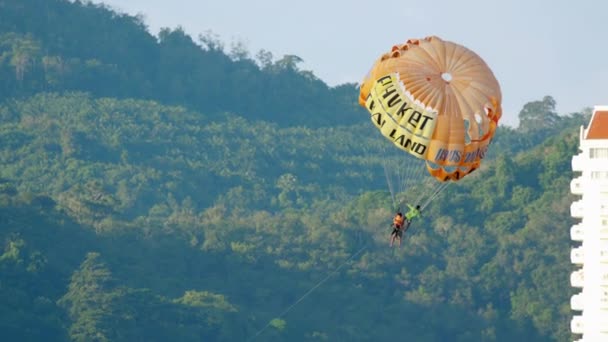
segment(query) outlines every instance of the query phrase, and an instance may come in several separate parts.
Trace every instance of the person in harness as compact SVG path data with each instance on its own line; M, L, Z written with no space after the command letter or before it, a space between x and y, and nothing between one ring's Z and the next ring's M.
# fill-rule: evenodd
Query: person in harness
M401 212L397 212L397 213L393 219L393 223L392 226L393 230L391 234L390 245L390 247L392 247L396 238L399 242L399 247L401 244L401 239L403 230L402 230L405 219Z
M391 234L390 247L392 247L397 238L399 247L401 246L402 236L409 228L413 219L420 216L421 206L416 204L416 208L408 204L409 210L404 216L401 212L397 212L393 220L393 230Z
M405 221L404 233L408 229L413 219L421 215L421 209L420 205L416 205L416 207L412 207L411 205L407 204L410 210L406 213L405 218L406 223Z

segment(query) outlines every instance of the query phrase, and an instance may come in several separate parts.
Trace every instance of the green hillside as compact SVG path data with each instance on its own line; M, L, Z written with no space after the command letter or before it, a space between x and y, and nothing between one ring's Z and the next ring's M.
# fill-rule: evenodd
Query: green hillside
M94 4L61 1L0 1L0 287L0 340L5 341L483 341L570 341L569 228L574 222L569 216L570 159L577 150L579 125L587 123L589 111L559 116L551 96L527 104L520 113L520 128L499 127L482 169L440 192L406 234L402 248L387 247L393 210L382 163L412 163L412 158L388 149L356 103L356 90L351 84L330 89L308 72L297 69L293 56L267 64L226 54L215 41L198 45L180 30L165 30L157 38L148 34L142 21ZM431 191L435 180L428 179L407 190L408 201ZM228 85L232 101L218 101L218 89ZM262 96L251 89L273 88ZM219 77L228 83L204 82Z
M105 6L80 1L72 2L65 0L3 0L0 14L0 100L15 97L30 96L41 91L61 91L70 90L85 91L99 97L154 99L167 104L176 104L207 113L234 112L250 118L274 122L284 126L319 126L353 122L353 113L363 113L356 103L357 90L352 83L330 88L311 72L299 69L300 57L291 54L275 58L270 51L257 51L254 56L244 48L235 48L229 51L211 34L201 35L197 40L190 37L179 28L162 30L157 37L148 32L141 18L115 12Z

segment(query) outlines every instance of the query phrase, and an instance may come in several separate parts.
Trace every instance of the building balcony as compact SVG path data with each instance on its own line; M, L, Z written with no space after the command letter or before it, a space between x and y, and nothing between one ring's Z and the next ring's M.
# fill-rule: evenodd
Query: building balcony
M570 230L570 235L572 240L575 241L583 241L584 237L584 229L582 223L578 223L580 224L573 225Z
M572 319L571 320L570 326L571 328L571 332L575 334L583 334L584 330L584 321L582 316L578 315L574 315Z
M579 293L572 296L571 295L570 303L571 309L577 311L583 311L584 309L584 300L583 293Z
M574 218L578 218L582 219L584 215L585 210L584 205L582 200L578 200L578 201L573 202L570 207L571 215Z
M571 250L571 254L570 255L571 261L573 264L577 264L582 265L584 262L584 249L581 247L576 247Z
M589 159L588 159L584 153L580 153L572 157L572 170L581 172L584 171L587 165Z
M600 237L600 239L604 240L608 240L608 227L606 228L601 228L599 233Z
M577 177L572 180L570 184L570 190L572 194L579 195L583 195L584 191L583 182L583 177Z
M608 247L606 247L604 246L599 252L599 260L600 262L605 264L608 263Z
M605 288L601 290L599 301L600 308L603 310L608 310L608 289Z
M608 321L604 318L600 318L594 321L588 322L597 328L595 329L599 328L599 334L593 334L600 339L593 339L593 341L608 341ZM574 315L571 320L570 325L572 333L577 334L583 334L585 329L585 321L581 315ZM586 341L585 336L580 339Z
M586 204L582 199L572 202L570 208L571 216L574 218L578 218L582 219L586 214L597 213L597 204L599 204L599 215L608 217L608 198L604 198L596 199L589 198ZM594 185L593 188L598 190L604 193L608 194L608 184L604 185ZM586 205L587 204L588 208L587 209Z
M599 281L600 282L599 285L603 287L607 287L608 289L608 271L604 271L601 275Z
M570 278L570 282L572 287L576 287L581 288L584 286L584 273L582 269L581 270L575 271L571 273ZM606 280L608 281L608 277Z
M572 157L571 163L573 171L578 172L584 172L598 170L596 171L607 170L608 168L608 159L600 158L589 158L589 151L583 152L576 155Z
M571 240L576 241L583 241L585 237L585 230L587 230L583 227L586 226L582 223L578 223L578 224L573 225L570 230L570 234ZM602 228L599 229L599 238L602 240L608 240L608 227L605 227L603 222L602 224ZM606 223L608 223L608 219L602 219L606 220Z

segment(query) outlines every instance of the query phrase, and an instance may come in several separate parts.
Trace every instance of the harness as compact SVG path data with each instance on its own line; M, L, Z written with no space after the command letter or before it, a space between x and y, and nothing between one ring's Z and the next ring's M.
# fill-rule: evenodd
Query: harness
M398 215L394 217L393 223L394 225L399 227L403 226L404 221L404 217L402 216L398 216Z

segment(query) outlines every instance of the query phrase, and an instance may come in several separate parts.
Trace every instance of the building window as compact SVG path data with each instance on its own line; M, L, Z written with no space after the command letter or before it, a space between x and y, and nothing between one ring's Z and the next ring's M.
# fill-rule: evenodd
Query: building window
M592 171L591 174L591 178L594 179L608 179L608 171Z
M591 148L590 151L590 158L593 159L608 159L608 148Z

